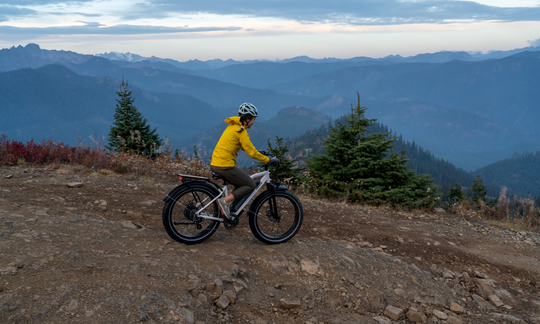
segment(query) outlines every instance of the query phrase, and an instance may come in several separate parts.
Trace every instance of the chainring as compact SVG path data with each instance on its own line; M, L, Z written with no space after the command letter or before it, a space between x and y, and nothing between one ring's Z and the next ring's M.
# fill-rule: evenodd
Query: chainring
M239 222L239 217L233 217L233 219L225 219L223 222L224 227L228 230L232 230L236 228L238 226Z

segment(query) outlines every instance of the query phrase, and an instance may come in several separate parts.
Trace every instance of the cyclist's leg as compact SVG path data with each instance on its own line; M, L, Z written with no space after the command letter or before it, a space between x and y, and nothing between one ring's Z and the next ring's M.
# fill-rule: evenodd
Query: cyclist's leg
M241 197L249 194L256 188L256 184L254 180L246 173L240 169L236 167L221 167L211 166L212 171L219 174L225 178L230 183L236 187L232 192L234 199L237 199Z

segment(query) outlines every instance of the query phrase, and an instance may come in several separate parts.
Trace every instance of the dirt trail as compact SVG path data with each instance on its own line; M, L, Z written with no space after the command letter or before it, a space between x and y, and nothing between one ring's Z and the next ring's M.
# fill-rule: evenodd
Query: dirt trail
M230 232L222 228L204 244L186 246L172 241L164 231L161 222L162 197L177 184L171 179L138 178L69 167L54 169L23 166L0 168L0 323L7 323L390 323L394 322L459 323L540 323L540 236L534 233L490 226L483 222L459 219L445 215L403 212L334 203L299 195L305 209L305 219L300 233L289 243L273 246L264 245L252 237L244 215L238 228ZM81 182L80 188L68 188L66 183Z

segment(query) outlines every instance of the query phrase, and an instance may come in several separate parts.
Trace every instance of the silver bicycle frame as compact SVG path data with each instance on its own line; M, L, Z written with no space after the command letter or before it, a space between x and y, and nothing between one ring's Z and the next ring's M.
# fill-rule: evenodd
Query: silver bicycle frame
M243 204L236 209L236 211L241 211L258 192L263 185L270 182L271 178L270 177L270 171L264 171L249 176L253 179L260 177L262 177L260 180L260 184L258 185L244 202ZM214 202L222 196L228 196L228 190L227 186L222 186L224 187L220 190L220 194L213 199L207 204L202 208L196 212L196 216L203 218L212 220L223 221L223 218L217 218L210 215L202 212L204 210Z

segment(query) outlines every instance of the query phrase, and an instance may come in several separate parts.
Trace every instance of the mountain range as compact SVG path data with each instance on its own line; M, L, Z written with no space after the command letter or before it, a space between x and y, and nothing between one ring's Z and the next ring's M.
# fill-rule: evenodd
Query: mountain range
M320 60L300 57L279 61L245 61L221 60L181 62L153 57L147 58L135 54L107 53L99 55L85 55L67 51L42 50L36 43L0 50L0 133L22 140L46 138L52 136L67 143L75 141L79 132L85 137L91 134L106 135L112 121L120 78L126 79L132 87L136 105L162 136L167 136L176 147L190 149L194 145L204 146L211 150L212 141L227 116L234 115L239 103L253 102L261 113L256 125L250 132L253 140L262 143L275 136L294 137L311 127L315 128L347 113L359 92L362 104L368 106L367 117L375 118L406 138L414 141L434 154L468 170L475 170L485 165L511 156L515 152L540 150L540 113L538 88L540 84L540 48L529 48L511 51L476 54L461 52L442 52L409 57L391 56L379 59L360 57L345 60L329 58Z

